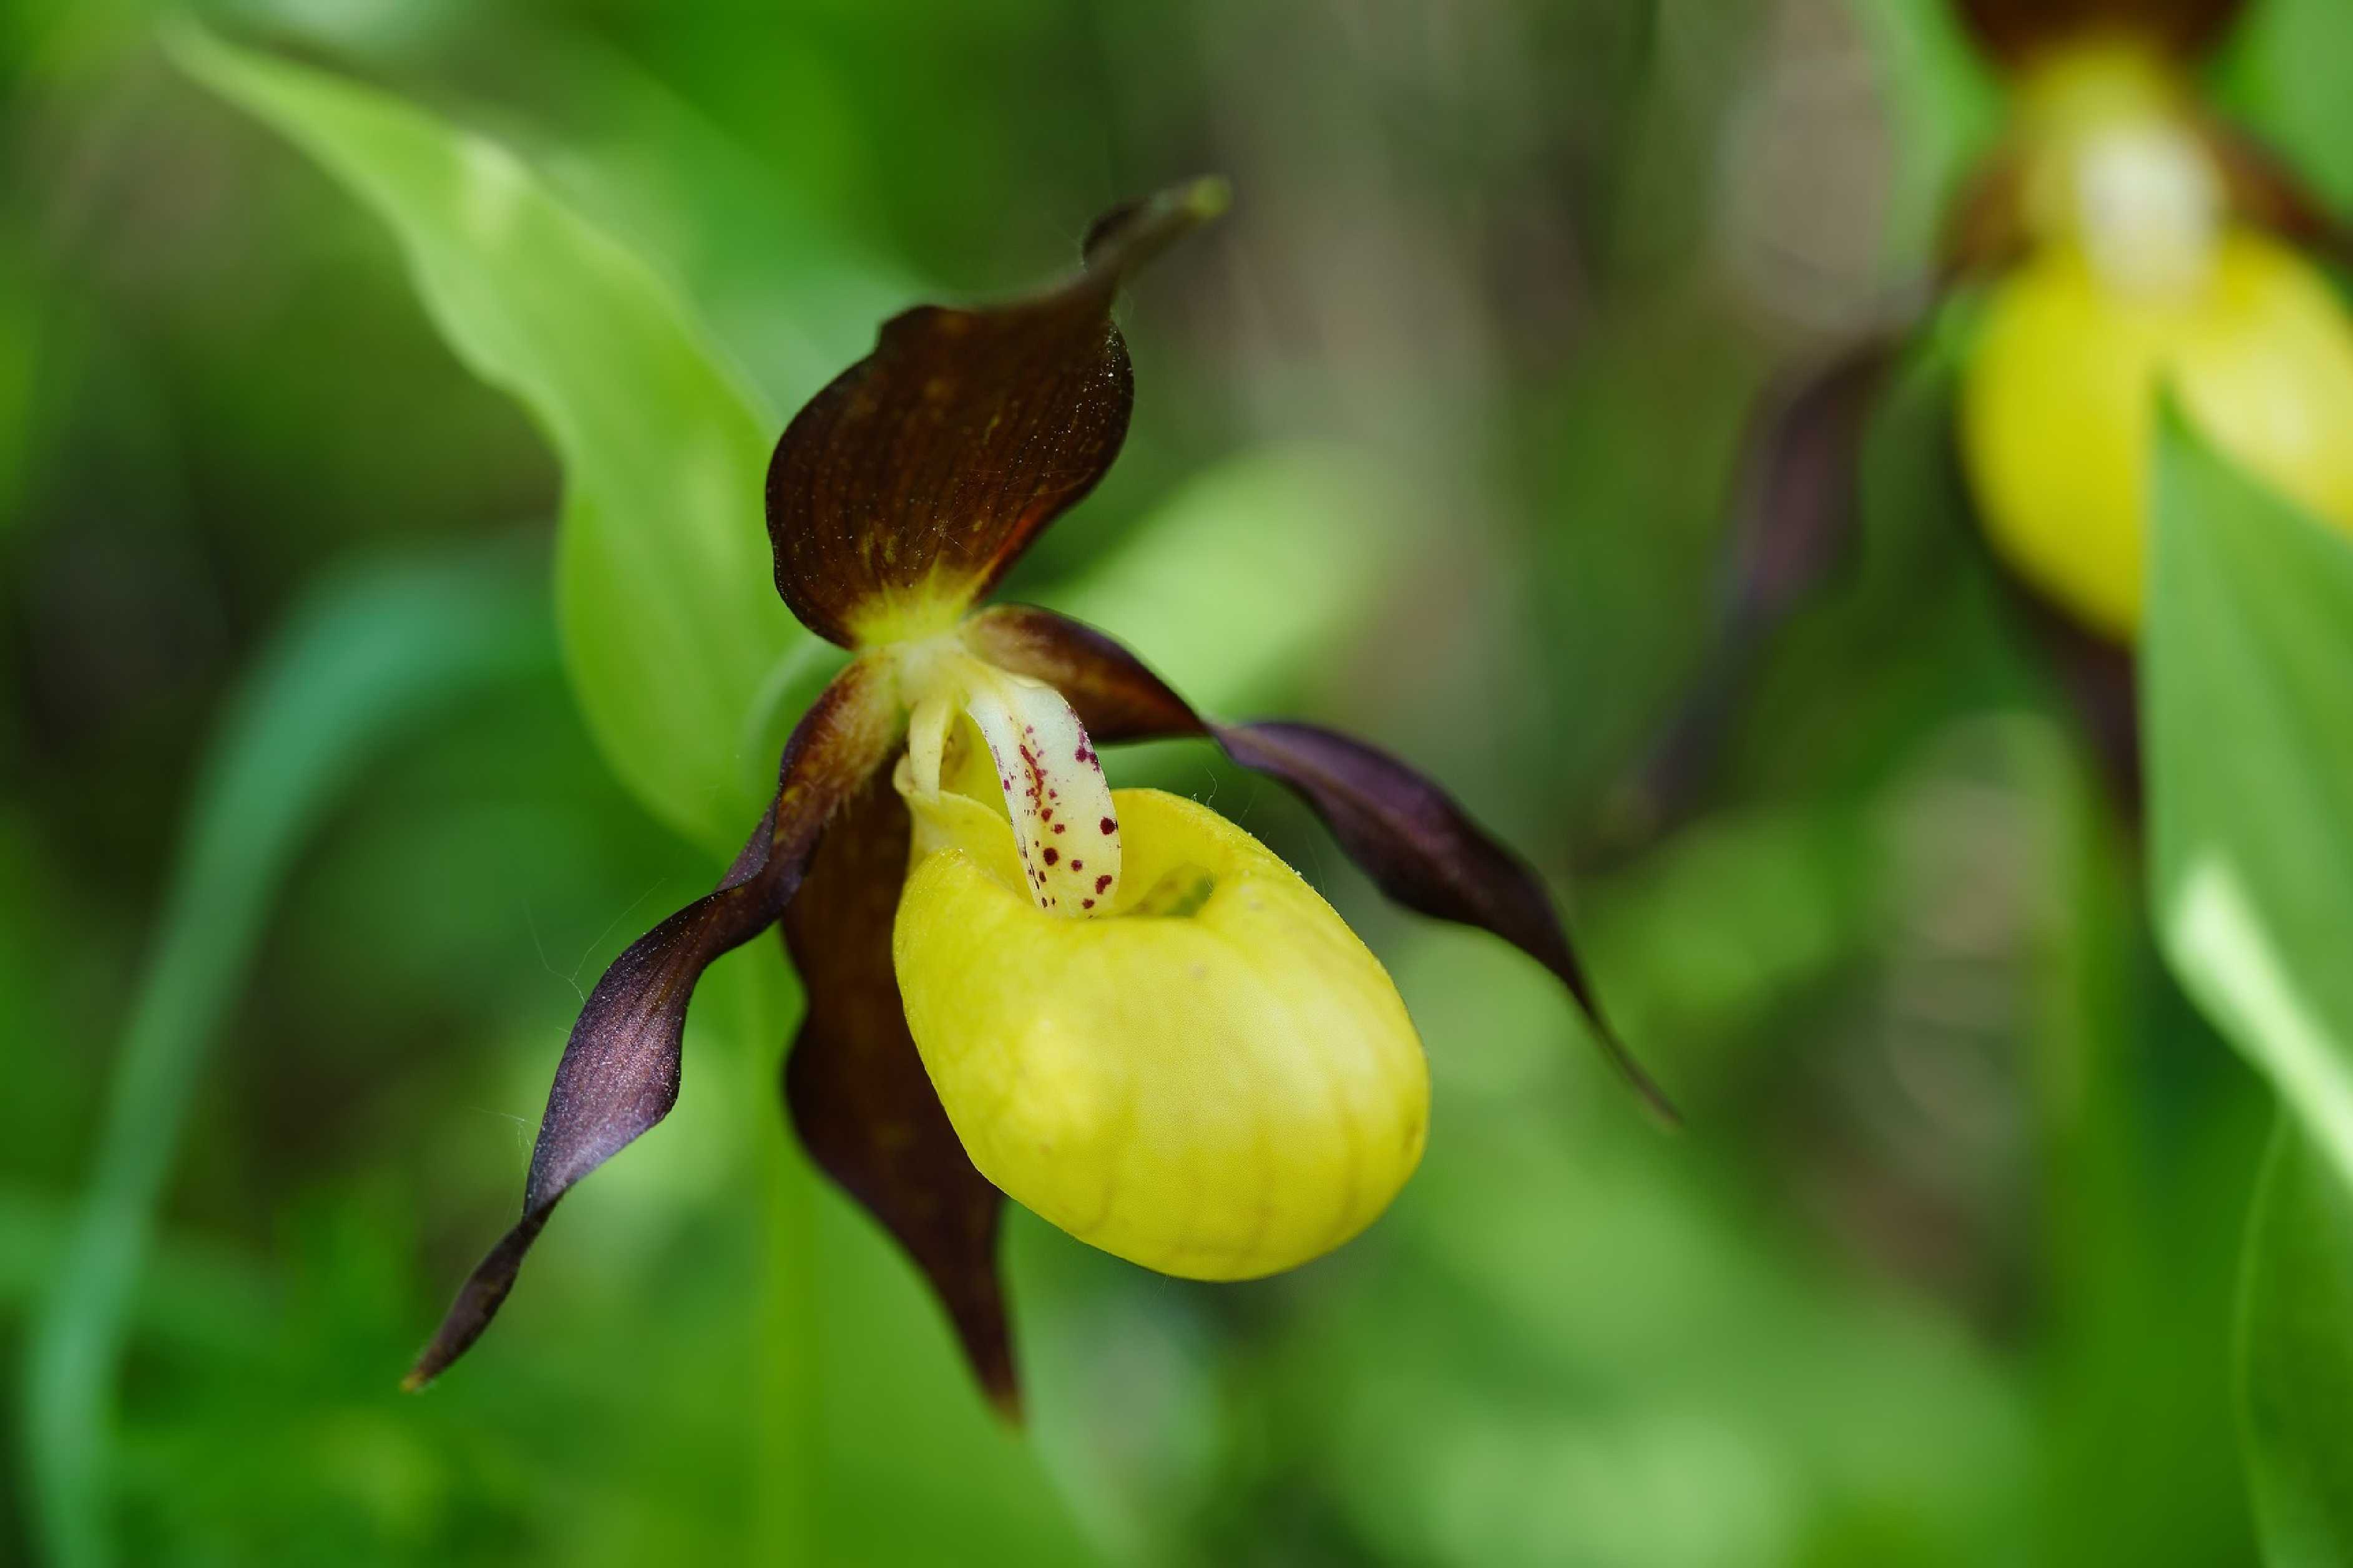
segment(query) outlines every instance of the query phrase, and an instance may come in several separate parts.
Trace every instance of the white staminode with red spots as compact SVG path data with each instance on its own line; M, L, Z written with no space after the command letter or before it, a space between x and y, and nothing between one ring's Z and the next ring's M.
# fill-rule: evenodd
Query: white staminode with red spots
M1050 685L1009 673L960 652L939 652L910 664L908 673L915 696L908 739L908 784L914 795L936 797L959 713L970 719L987 749L1033 900L1041 910L1075 918L1110 908L1121 870L1121 840L1113 796L1088 734L1069 702Z

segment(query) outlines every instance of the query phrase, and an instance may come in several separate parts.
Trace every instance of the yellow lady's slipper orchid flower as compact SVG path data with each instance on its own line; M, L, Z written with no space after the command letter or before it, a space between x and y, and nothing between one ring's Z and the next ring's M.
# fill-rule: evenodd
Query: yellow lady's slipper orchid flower
M1902 297L1923 304L1975 290L1983 303L1960 350L1955 430L1964 481L1988 543L2020 595L2023 624L2061 667L2089 737L2126 803L2137 800L2138 763L2132 646L2138 632L2159 411L2169 403L2209 444L2309 512L2353 531L2353 315L2315 258L2353 258L2353 236L2279 159L2200 100L2191 68L2236 25L2245 0L1952 0L1962 21L2010 79L2010 126L1955 195L1933 275ZM1618 816L1625 837L1651 836L1691 809L1767 638L1862 544L1860 461L1875 396L1905 361L1917 314L1906 310L1768 394L1760 409L1736 499L1732 559L1713 644L1689 693L1623 794Z
M2121 289L2073 245L2044 248L1999 285L1964 372L1961 393L1962 449L1985 525L1997 548L2021 575L2098 630L2128 641L2139 622L2152 461L2160 399L2171 393L2185 417L2218 449L2316 515L2353 529L2353 326L2327 281L2294 249L2244 228L2222 236L2198 282L2179 290Z
M2179 79L2153 51L2109 40L2052 55L2021 86L2021 132L2028 141L2022 219L2033 247L2021 264L1998 282L1964 371L1961 395L1962 452L1989 538L2020 575L2099 631L2125 642L2137 630L2158 406L2169 392L2189 421L2221 450L2316 513L2353 528L2353 325L2327 280L2292 247L2224 216L2221 174L2189 117Z
M1205 180L1116 210L1088 234L1082 272L1053 291L992 310L917 307L885 323L875 351L816 395L780 437L768 474L767 513L779 595L808 628L857 652L787 742L775 802L716 891L664 921L617 959L588 999L555 1073L518 1223L479 1265L411 1374L412 1386L437 1376L489 1326L535 1237L568 1188L667 1114L677 1094L683 1018L696 980L717 955L780 923L808 1001L785 1069L786 1104L811 1156L902 1243L937 1290L985 1389L1011 1411L1017 1386L994 1249L1007 1194L1081 1238L1162 1271L1219 1280L1277 1272L1337 1247L1377 1218L1414 1171L1427 1133L1430 1088L1419 1037L1387 973L1325 901L1250 836L1200 805L1153 791L1112 791L1096 742L1198 735L1298 791L1385 891L1414 910L1493 931L1553 970L1586 1011L1604 1048L1655 1105L1664 1100L1608 1031L1541 882L1428 780L1364 743L1303 723L1210 724L1114 641L1044 610L975 606L1039 530L1092 489L1118 453L1134 400L1130 364L1109 308L1124 274L1223 205L1223 184Z

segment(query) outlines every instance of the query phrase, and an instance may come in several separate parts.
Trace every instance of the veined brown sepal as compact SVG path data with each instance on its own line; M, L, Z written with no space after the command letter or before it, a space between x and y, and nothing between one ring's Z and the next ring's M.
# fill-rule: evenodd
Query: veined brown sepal
M820 391L790 422L773 454L766 482L766 511L778 592L812 631L852 647L941 633L989 589L1046 525L1092 490L1121 450L1133 405L1133 381L1125 346L1109 313L1120 282L1139 265L1223 207L1223 183L1203 180L1115 209L1088 233L1085 265L1058 287L1029 299L983 310L920 305L885 322L874 351Z

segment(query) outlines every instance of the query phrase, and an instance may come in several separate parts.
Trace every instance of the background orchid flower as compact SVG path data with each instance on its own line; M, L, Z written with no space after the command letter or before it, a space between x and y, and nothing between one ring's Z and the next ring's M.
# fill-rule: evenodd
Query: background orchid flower
M1979 1L1968 8L1981 34L2018 71L2012 132L1988 174L1986 222L2014 254L1994 282L1961 384L1961 453L1991 544L2028 585L2102 637L2129 642L2140 622L2150 464L2160 398L2170 394L2193 428L2224 454L2317 516L2353 529L2353 325L2327 279L2298 247L2325 237L2284 174L2201 109L2182 63L2220 39L2237 5L2031 9Z
M1108 787L1096 745L1195 735L1297 790L1385 891L1409 909L1493 931L1538 960L1571 991L1609 1057L1656 1108L1666 1100L1610 1034L1540 880L1427 779L1365 743L1305 723L1212 723L1105 635L1039 608L975 607L1048 522L1089 493L1119 453L1133 402L1130 363L1110 308L1125 276L1226 203L1223 183L1202 180L1114 210L1090 230L1080 271L1048 293L988 310L918 306L884 324L875 351L816 395L783 433L767 475L767 514L778 593L803 624L856 656L803 718L784 751L775 798L718 888L632 943L590 994L555 1073L518 1222L477 1267L408 1380L421 1386L470 1348L496 1313L531 1246L568 1188L668 1114L678 1094L681 1027L697 979L714 958L779 922L809 1000L784 1075L788 1111L812 1157L896 1236L940 1293L983 1385L1008 1409L1018 1398L995 1245L1008 1193L1084 1240L1162 1271L1224 1279L1277 1271L1338 1245L1374 1218L1413 1170L1426 1132L1428 1085L1418 1037L1385 970L1308 884L1235 826L1176 796Z
M2346 234L2286 164L2200 100L2192 71L2241 16L2240 0L1956 0L1955 9L2009 82L2008 127L1949 204L1937 274L1894 325L1865 336L1770 396L1755 429L1716 654L1641 786L1642 817L1672 816L1691 793L1757 644L1853 552L1861 529L1858 468L1870 413L1935 305L1962 300L1979 312L1965 323L1953 439L1985 542L2077 698L2094 738L2128 795L2138 789L2131 652L2141 617L2152 468L2162 406L2169 399L2194 433L2284 498L2353 531L2353 321L2320 264L2348 255Z

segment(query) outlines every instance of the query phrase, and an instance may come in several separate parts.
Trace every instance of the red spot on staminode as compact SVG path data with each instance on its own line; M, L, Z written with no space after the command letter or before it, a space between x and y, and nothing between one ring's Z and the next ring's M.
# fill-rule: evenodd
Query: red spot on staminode
M1071 868L1074 872L1083 871L1083 860L1073 858Z
M1047 847L1043 852L1043 857L1047 865L1050 867L1058 862L1060 858L1058 850L1051 847Z
M1054 824L1053 831L1058 835L1061 834L1066 831L1066 825L1062 824Z
M1112 882L1113 879L1109 874L1098 876L1095 885L1095 889L1098 896L1103 893Z
M1082 899L1082 909L1092 909L1095 904L1096 900L1092 898Z
M1115 832L1116 825L1113 819L1110 817L1105 817L1101 820L1099 825L1101 833L1106 836L1111 835Z
M1052 812L1050 808L1040 809L1039 816L1040 821L1050 822L1052 818Z

